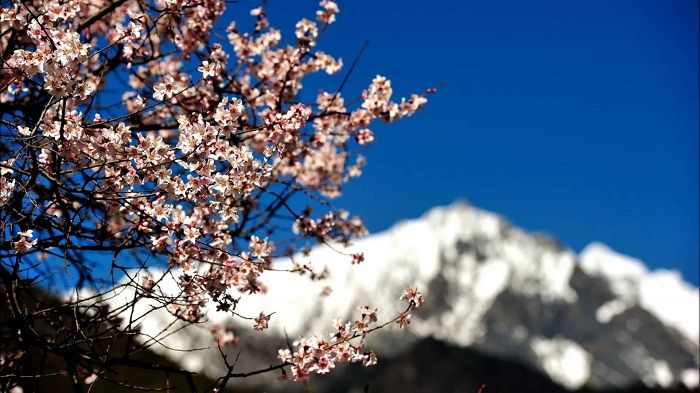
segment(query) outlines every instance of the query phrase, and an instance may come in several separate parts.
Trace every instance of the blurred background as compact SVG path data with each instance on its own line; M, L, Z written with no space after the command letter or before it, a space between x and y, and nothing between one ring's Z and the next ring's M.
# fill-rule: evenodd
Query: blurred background
M650 266L680 269L686 280L698 285L698 0L631 0L570 2L552 1L385 1L355 0L340 2L339 20L322 35L318 48L344 59L346 71L366 40L370 41L344 91L344 97L356 97L377 73L389 77L398 96L440 85L439 93L431 96L429 105L415 117L376 131L376 142L364 152L369 162L364 175L348 187L338 204L363 217L371 232L383 231L400 219L417 217L433 206L448 204L459 198L503 215L524 228L550 233L577 252L596 239L623 253L640 258ZM298 18L314 14L318 2L306 0L293 2L270 1L265 5L272 24L289 37ZM221 24L245 22L256 1L244 1L230 6ZM343 72L333 77L323 75L309 78L305 91L313 98L320 87L338 86Z
M355 246L366 254L367 263L354 271L336 270L347 261L319 249L311 256L336 268L330 282L335 292L315 305L299 305L322 290L290 282L294 299L273 291L262 304L280 311L277 319L292 332L324 332L324 320L353 313L345 304L376 304L385 309L402 286L415 281L426 291L427 304L407 333L387 332L371 341L383 362L371 370L357 368L311 384L318 391L475 392L485 383L487 392L632 391L698 391L699 258L698 201L698 70L699 4L696 0L540 1L354 1L340 2L339 21L324 32L318 47L350 63L359 58L342 96L355 98L377 73L391 79L397 97L433 87L439 88L423 111L395 125L375 129L376 142L363 152L369 160L364 175L346 188L337 204L362 217L373 235ZM289 35L300 16L314 13L316 1L269 2L265 5L272 24ZM307 100L312 102L318 89L340 84L343 72L333 77L319 76L306 81ZM232 6L226 15L239 21L252 5L246 1Z

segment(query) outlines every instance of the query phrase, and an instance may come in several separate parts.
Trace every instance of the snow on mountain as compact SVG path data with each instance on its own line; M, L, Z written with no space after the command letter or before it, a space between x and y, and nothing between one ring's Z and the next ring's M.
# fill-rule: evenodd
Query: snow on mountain
M580 266L587 274L606 280L618 297L602 306L599 313L599 318L602 322L607 321L615 315L623 311L627 307L638 304L666 324L675 328L697 346L700 335L700 297L698 289L684 282L677 271L661 270L650 272L641 261L617 253L600 243L592 243L581 252L580 259Z
M270 342L282 343L285 331L291 337L313 334L329 334L333 318L351 319L362 304L379 307L380 318L391 318L404 306L397 300L403 289L414 282L426 297L426 305L415 316L408 332L392 327L371 335L370 346L382 357L390 358L410 349L415 342L427 338L436 339L457 347L469 347L490 355L517 360L537 368L561 385L572 390L586 386L595 389L630 386L637 383L665 387L681 383L694 387L698 385L698 304L700 297L697 289L682 281L678 273L666 271L650 272L640 261L618 254L601 244L592 244L578 257L546 236L526 233L497 216L460 202L448 207L435 208L419 219L401 222L387 231L360 240L347 249L317 247L308 256L298 258L319 270L327 265L332 273L328 280L312 282L308 278L277 271L265 272L262 281L270 287L267 294L244 297L235 310L244 315L275 312L268 333L243 337L249 348L270 346ZM147 318L142 330L162 337L164 346L211 346L211 335L201 327L188 328L165 337L160 331L171 322L166 312ZM212 349L191 353L170 351L155 345L154 350L214 377L223 370L218 352ZM228 315L211 311L209 317L212 323L250 325L249 320L230 321ZM351 266L350 258L340 252L365 252L365 263ZM113 306L131 298L127 292L112 299ZM333 289L327 296L320 296L327 285ZM276 265L282 270L289 262L280 260ZM142 301L137 307L147 310L149 306Z

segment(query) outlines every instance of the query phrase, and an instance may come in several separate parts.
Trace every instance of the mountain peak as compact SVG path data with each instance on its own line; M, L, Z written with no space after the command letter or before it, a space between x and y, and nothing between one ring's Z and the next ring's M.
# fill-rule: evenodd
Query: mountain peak
M426 297L425 306L415 315L410 331L380 330L369 337L370 345L383 357L392 358L408 351L420 340L437 340L457 348L468 348L531 365L562 386L571 389L586 387L601 389L644 383L649 385L668 386L676 383L697 386L698 348L698 289L684 283L678 274L666 271L649 272L642 262L619 254L599 243L590 244L578 257L546 236L530 234L512 225L496 214L481 210L459 200L450 206L434 208L418 219L402 221L388 230L359 240L349 248L318 246L307 256L297 256L296 260L318 269L328 266L332 272L329 280L317 281L284 272L270 271L261 276L269 288L268 293L243 297L237 306L236 313L253 316L262 311L275 314L267 337L280 341L286 331L290 336L325 334L334 318L349 319L363 304L379 306L384 319L402 310L397 298L406 286L416 283ZM213 311L209 320L220 323L247 323ZM364 252L366 261L359 265L351 265L347 253ZM184 332L190 341L209 340L205 336ZM186 361L206 365L208 361L188 355ZM160 330L172 321L149 322ZM164 339L164 345L178 339L178 333ZM332 288L331 294L318 298L327 285ZM209 370L203 365L203 372L216 376L220 369ZM576 373L568 369L576 364ZM216 357L217 353L202 356Z
M649 271L642 261L616 252L604 244L596 242L587 246L580 254L580 266L587 274L606 281L617 297L600 308L597 318L603 323L633 305L637 304L654 315L666 324L676 329L697 346L700 339L700 293L698 289L683 281L679 272L670 270L663 270Z
M579 255L580 265L587 273L596 276L602 276L611 280L628 280L632 279L637 280L649 273L648 270L642 261L616 252L611 249L606 245L600 242L593 242L584 248Z

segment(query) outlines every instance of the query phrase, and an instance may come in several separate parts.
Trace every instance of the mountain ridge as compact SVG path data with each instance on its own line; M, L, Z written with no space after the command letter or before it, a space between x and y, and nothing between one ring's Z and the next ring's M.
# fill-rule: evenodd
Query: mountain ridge
M297 261L321 270L327 263L332 273L328 280L317 281L283 272L266 272L261 279L269 288L268 293L243 297L236 311L247 316L274 312L270 330L262 335L243 335L242 341L261 341L260 350L274 342L283 346L284 333L293 336L329 333L333 318L349 319L360 305L380 306L380 317L388 318L400 311L399 294L409 284L416 283L426 296L426 306L417 312L408 330L391 329L379 331L369 337L368 344L382 357L395 358L426 339L433 339L458 348L471 348L489 355L518 361L538 369L558 384L569 390L622 388L639 384L668 388L681 384L691 388L698 387L698 289L684 282L679 275L665 271L650 271L640 262L595 243L578 255L546 236L529 234L495 214L477 209L461 201L447 207L435 208L418 219L399 222L389 230L360 239L348 248L317 247L307 256L299 256ZM218 353L211 352L174 359L212 376L221 371L214 360ZM181 333L195 346L209 345L212 336L188 329ZM223 313L209 312L210 323L243 325ZM343 253L364 252L366 261L354 267ZM165 339L163 344L175 343L184 337L176 334ZM148 323L159 330L168 320L152 320ZM334 290L316 302L327 285ZM269 359L250 359L250 365L261 364ZM276 265L283 269L289 262L280 260Z

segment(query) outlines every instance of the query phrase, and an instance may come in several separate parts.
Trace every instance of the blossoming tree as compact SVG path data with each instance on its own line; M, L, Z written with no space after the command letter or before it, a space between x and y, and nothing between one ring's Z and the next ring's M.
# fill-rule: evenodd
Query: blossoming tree
M366 232L360 220L331 204L347 182L361 174L366 159L356 152L375 138L369 127L376 120L389 123L413 114L425 104L427 91L394 101L390 80L377 75L359 97L343 98L342 86L318 93L314 102L301 102L302 80L311 73L339 73L343 62L315 48L318 39L340 11L334 1L322 0L314 21L304 18L297 23L294 38L283 41L280 31L270 26L263 7L250 11L252 30L245 33L232 21L225 30L229 42L218 42L226 0L19 0L0 2L0 230L0 287L6 311L0 318L0 389L13 392L50 375L64 376L78 392L98 379L124 385L114 366L132 367L185 376L194 391L191 370L146 362L130 356L155 342L138 329L147 314L135 317L128 307L108 308L104 299L122 287L134 289L133 303L147 297L177 320L196 325L206 321L206 310L214 307L248 323L251 329L262 330L271 325L270 314L240 315L235 305L249 293L265 292L265 271L275 268L274 258L295 258L295 244L344 244ZM356 321L337 321L330 336L301 338L280 351L275 364L264 369L236 373L231 366L208 390L221 391L230 379L277 370L287 380L305 380L311 373L325 374L339 362L376 363L376 356L363 345L365 335L390 323L409 324L411 310L422 304L422 295L411 287L400 297L407 302L405 311L380 324L375 309L362 308ZM177 280L177 294L167 293L159 285L165 275L154 277L148 273L151 267L161 267ZM39 294L36 288L54 288L74 294L61 303ZM288 273L323 279L309 265L293 264ZM229 331L215 331L214 345L233 345L238 340ZM362 263L362 254L347 255L348 263Z

